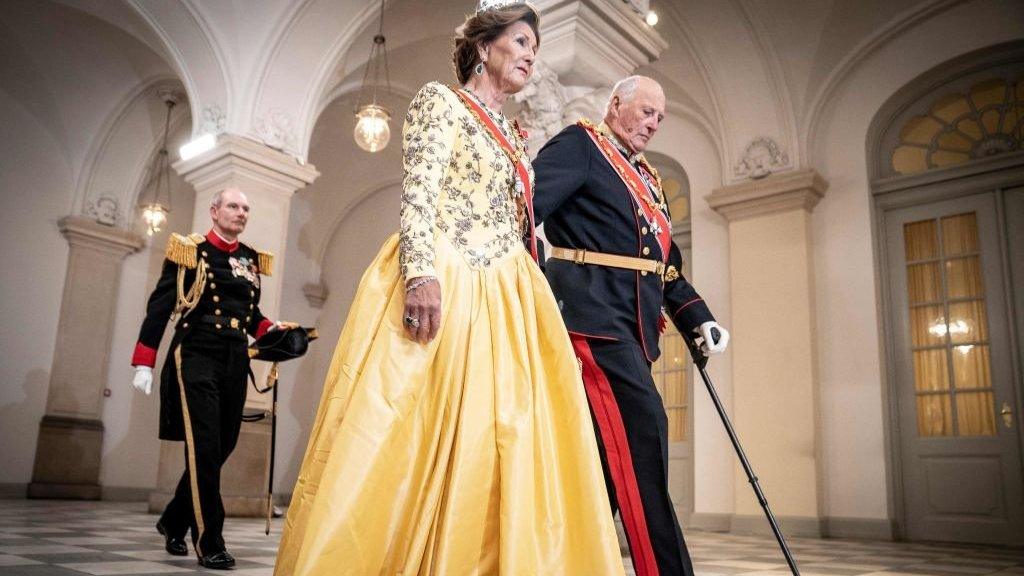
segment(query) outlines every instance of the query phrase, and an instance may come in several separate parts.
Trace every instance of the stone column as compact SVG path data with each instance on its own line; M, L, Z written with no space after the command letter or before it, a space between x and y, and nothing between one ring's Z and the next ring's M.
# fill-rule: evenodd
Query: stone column
M246 138L233 135L221 135L215 148L191 159L174 164L174 168L196 191L192 231L204 234L211 226L209 207L214 193L229 187L237 187L247 195L251 207L250 220L240 240L255 248L275 253L273 276L262 278L261 310L269 319L280 320L279 316L291 197L299 189L313 182L320 175L312 165L301 164L293 157ZM264 512L263 503L267 485L270 432L270 420L243 424L239 441L222 474L222 493L227 514L238 516L261 516ZM184 466L180 443L163 442L161 450L157 486L149 500L151 511L161 511L171 497ZM257 395L249 385L245 411L270 410L271 394ZM268 367L259 362L253 362L257 382L263 383Z
M826 190L828 183L812 168L777 174L717 189L707 199L712 208L729 220L732 321L733 419L740 439L772 507L788 534L820 535L821 504L819 467L818 382L816 374L816 340L814 316L813 249L811 238L811 212ZM744 532L766 532L770 529L740 467L736 469L734 530Z
M70 247L45 415L41 420L32 480L28 487L29 498L56 498L99 499L101 495L99 480L104 428L102 421L103 390L106 386L110 347L122 266L125 257L141 248L145 242L137 234L99 223L89 218L69 216L59 220L59 229L68 241Z

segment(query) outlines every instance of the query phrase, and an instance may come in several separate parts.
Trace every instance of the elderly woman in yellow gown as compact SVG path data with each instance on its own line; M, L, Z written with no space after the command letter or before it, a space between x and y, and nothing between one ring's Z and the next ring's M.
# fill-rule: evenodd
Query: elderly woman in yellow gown
M533 176L521 134L500 112L505 99L522 88L530 76L538 43L538 14L522 1L485 0L459 31L454 56L460 89L429 82L410 103L403 134L405 176L400 232L388 240L363 277L337 345L284 528L275 574L303 576L374 575L621 575L623 570L592 426L573 350L549 286L530 253L534 243L530 197Z

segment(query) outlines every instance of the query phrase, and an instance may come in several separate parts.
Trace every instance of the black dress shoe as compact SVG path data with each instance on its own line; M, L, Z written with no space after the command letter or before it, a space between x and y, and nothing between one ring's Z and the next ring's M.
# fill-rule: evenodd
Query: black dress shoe
M156 527L157 531L165 537L165 549L169 554L177 556L188 556L188 550L187 545L183 537L176 537L169 534L162 522L157 522Z
M231 554L226 551L222 551L213 553L200 557L198 563L205 568L214 569L227 569L232 568L235 564L235 560Z

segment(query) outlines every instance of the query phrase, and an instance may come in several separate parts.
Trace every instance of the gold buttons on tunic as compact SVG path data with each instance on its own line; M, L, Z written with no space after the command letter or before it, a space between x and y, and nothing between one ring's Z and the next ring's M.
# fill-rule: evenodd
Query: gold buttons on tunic
M642 251L643 254L645 255L649 255L650 253L650 248L648 247L644 247Z
M246 316L246 323L251 322L251 316Z
M217 309L214 311L215 315L221 315L222 311L219 309Z
M202 253L201 253L203 257L207 257L208 255L207 251L202 251Z
M644 216L644 213L642 209L638 209L637 211L637 215L640 216Z
M648 235L649 230L647 227L643 227L641 230L642 234L646 235L647 233Z
M207 275L208 280L209 279L212 279L214 276L215 275L211 272L210 271Z
M217 329L221 329L222 327L222 325L218 323L219 324L215 324L215 326Z
M218 295L214 295L212 298L212 299L214 302L218 302L220 301L220 297Z
M250 296L253 297L255 296L255 291L253 290L250 291Z
M189 324L187 323L183 323L182 327L184 328L188 328Z
M210 286L211 289L216 289L217 286L216 283L211 283Z
M641 271L641 274L642 276L646 276L648 273L648 271Z

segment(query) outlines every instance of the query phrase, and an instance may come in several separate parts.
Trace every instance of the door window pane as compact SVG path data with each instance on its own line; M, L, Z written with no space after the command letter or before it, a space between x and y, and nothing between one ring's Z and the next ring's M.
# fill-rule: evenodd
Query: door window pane
M975 300L964 302L949 304L949 317L948 330L953 344L984 342L988 340L987 325L987 320L984 300Z
M945 319L943 306L924 306L911 309L910 313L912 344L915 347L932 346L945 344L946 340L947 325Z
M908 292L908 297L911 304L932 303L941 301L942 288L941 283L941 272L938 262L928 263L908 266L908 276L907 280Z
M984 293L979 257L974 256L963 258L958 258L946 261L945 265L947 282L948 298L953 299L979 297L983 297Z
M920 260L938 258L937 226L935 220L928 220L904 225L904 229L906 260L910 262Z
M976 214L970 213L904 224L906 274L918 431L921 436L974 436L995 434L995 414L990 368L987 315L982 267L983 254L978 254L979 246Z
M942 349L925 350L913 351L914 360L915 390L919 392L941 391L950 389L946 351Z
M973 212L950 217L943 218L941 223L944 255L948 257L958 255L978 252L978 240L976 216Z
M991 392L974 392L970 393L960 393L956 395L957 403L957 422L960 436L993 436L996 432L993 398Z
M661 341L662 354L652 366L652 374L657 388L662 397L669 423L669 442L687 441L688 415L687 380L689 357L685 342L669 320L668 325Z
M919 436L953 436L952 416L950 405L950 396L945 394L937 395L922 395L917 397L917 415Z
M989 369L989 347L985 345L961 345L953 348L952 358L953 362L954 385L958 390L969 389L990 389L992 385Z

